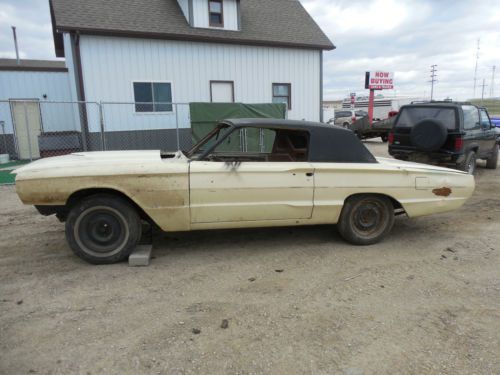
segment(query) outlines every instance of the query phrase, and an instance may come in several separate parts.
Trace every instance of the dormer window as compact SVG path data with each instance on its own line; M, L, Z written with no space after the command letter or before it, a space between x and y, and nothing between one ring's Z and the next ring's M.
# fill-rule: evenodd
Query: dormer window
M210 27L224 27L223 12L223 0L209 0L209 23Z

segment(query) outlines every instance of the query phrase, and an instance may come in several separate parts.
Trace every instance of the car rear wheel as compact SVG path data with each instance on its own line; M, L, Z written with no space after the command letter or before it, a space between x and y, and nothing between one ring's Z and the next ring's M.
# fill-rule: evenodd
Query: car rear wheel
M389 198L383 196L373 195L359 195L350 198L345 202L342 211L339 222L337 226L339 232L344 239L354 245L370 245L381 241L391 230L394 224L394 208Z
M349 128L349 123L348 122L344 122L343 125L344 128Z
M79 202L71 209L66 222L66 238L71 248L76 255L92 264L109 264L122 261L129 256L141 238L141 221L136 209L123 199L112 195L103 194L88 197Z
M384 143L386 143L388 140L388 134L383 134L382 136L381 134L381 138Z
M498 160L499 154L499 146L495 144L494 149L492 155L487 160L486 167L489 169L497 169Z
M469 174L473 175L475 173L476 167L476 154L474 151L470 151L466 156L463 162L458 165L458 169L459 169L468 173Z

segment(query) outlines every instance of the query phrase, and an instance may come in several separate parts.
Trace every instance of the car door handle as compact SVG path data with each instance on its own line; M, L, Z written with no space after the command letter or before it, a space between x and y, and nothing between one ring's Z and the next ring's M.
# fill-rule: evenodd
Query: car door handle
M315 174L312 172L308 172L307 171L306 176L311 177Z

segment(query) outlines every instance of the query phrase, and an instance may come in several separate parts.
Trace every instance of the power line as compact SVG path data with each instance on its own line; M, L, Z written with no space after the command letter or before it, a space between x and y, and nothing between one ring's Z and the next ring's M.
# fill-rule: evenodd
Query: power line
M429 81L431 84L431 101L433 100L434 90L434 85L437 81L437 69L437 65L433 64L435 65L431 65L431 81Z
M473 96L475 99L476 95L477 77L478 63L479 59L480 43L480 38L478 38L477 43L476 58L474 74L474 91Z

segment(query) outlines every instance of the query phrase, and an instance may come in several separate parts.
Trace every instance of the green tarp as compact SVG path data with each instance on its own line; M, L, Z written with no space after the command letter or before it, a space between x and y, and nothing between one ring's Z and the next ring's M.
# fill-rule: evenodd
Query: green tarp
M217 122L225 119L248 118L269 118L284 119L286 115L286 105L281 103L277 104L254 104L232 103L190 103L190 111L192 138L194 145L216 126ZM241 151L244 149L249 152L262 152L270 149L274 140L274 134L267 131L260 131L257 129L246 129L243 134L234 134L222 145L217 149L220 151Z

